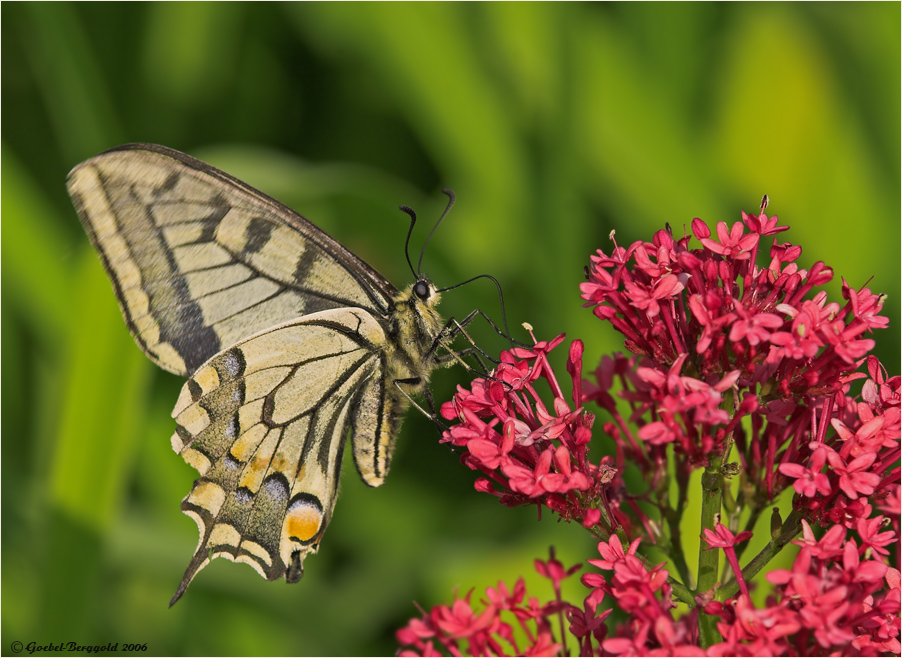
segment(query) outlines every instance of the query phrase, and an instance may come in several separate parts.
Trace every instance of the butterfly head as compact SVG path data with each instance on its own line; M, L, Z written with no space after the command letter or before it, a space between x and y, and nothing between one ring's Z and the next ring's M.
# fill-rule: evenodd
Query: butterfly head
M423 276L412 284L411 293L412 291L411 299L417 299L415 303L419 303L431 307L435 306L439 302L440 295L432 282L427 278Z
M419 317L426 315L438 317L435 308L439 303L441 295L435 285L424 275L420 275L408 289L400 291L395 298L395 305L396 313L402 313Z
M411 356L420 355L429 349L442 328L443 322L436 309L441 296L436 287L425 275L420 275L410 286L399 291L394 299L393 309L389 315L391 327L390 333L395 335L405 350L411 350Z

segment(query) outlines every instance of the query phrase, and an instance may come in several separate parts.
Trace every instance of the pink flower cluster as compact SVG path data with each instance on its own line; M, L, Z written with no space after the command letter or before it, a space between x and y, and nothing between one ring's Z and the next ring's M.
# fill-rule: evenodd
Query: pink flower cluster
M580 628L570 629L581 641L581 655L647 656L699 655L695 622L697 611L675 621L672 611L676 606L671 601L672 590L668 582L668 571L661 565L650 568L636 553L641 540L634 540L625 552L618 537L614 534L608 542L599 542L598 549L602 559L589 559L588 563L612 574L609 580L595 571L582 575L582 583L593 591L589 597L597 606L607 597L612 598L614 607L628 615L628 621L618 626L613 637L596 636L600 645L593 652L591 644L585 641L589 638L579 636Z
M886 512L899 511L900 403L900 376L887 378L885 370L875 357L869 356L866 361L869 377L862 388L861 399L857 401L842 397L830 424L835 432L828 441L814 440L806 446L796 445L797 453L785 455L779 466L779 473L794 482L793 487L799 496L798 506L806 508L812 518L842 524L848 527L859 526L871 515L871 507L866 500L872 496ZM808 453L807 462L799 459L800 455Z
M452 402L445 403L441 410L444 418L461 420L444 434L443 441L467 449L462 458L463 464L486 475L475 483L478 490L496 494L504 504L511 506L527 503L542 503L569 519L579 519L589 527L598 521L598 510L585 507L586 495L579 495L595 488L599 468L588 461L587 452L594 416L582 408L581 371L582 342L576 341L571 345L567 365L573 384L570 405L548 361L548 353L563 341L563 335L550 342L536 342L532 349L516 348L502 353L501 362L490 379L477 378L469 391L460 387ZM549 409L542 400L539 388L548 390L554 402Z
M765 427L776 433L776 425L789 425L780 433L757 444L798 434L798 403L828 406L823 410L829 418L833 403L844 403L844 390L875 341L861 337L867 332L887 326L887 318L879 315L884 299L865 288L857 292L844 283L845 306L828 302L826 293L813 290L832 280L833 270L818 262L807 272L793 262L801 255L801 247L774 241L766 268L756 265L761 238L787 229L762 213L758 216L746 215L729 229L722 221L717 227L719 242L711 238L711 231L701 219L692 220L692 229L703 248L689 249L690 236L675 240L669 231L658 231L652 243L636 242L627 249L617 246L609 257L600 250L592 259L589 281L581 285L582 295L597 317L611 322L626 338L626 345L633 353L647 357L647 367L638 369L634 383L640 398L634 400L653 410L652 422L643 425L639 438L650 444L672 443L696 463L705 461L713 448L719 448L744 416L754 413L765 417ZM613 400L595 392L597 401L608 409ZM772 494L772 467L765 485ZM810 409L806 423L820 409ZM894 424L898 428L898 394ZM898 393L898 379L889 385ZM599 378L605 382L609 374L602 372Z
M888 377L877 359L867 354L875 342L864 334L888 326L887 318L879 315L884 299L865 288L855 291L844 281L842 291L847 304L829 303L825 292L814 290L832 279L832 270L819 262L806 272L793 262L801 255L800 247L774 240L765 266L757 266L761 238L787 229L762 213L758 216L742 214L742 223L717 225L717 242L704 222L695 218L691 227L703 248L689 249L689 236L675 241L669 231L658 231L652 243L638 242L626 249L617 246L609 257L600 251L593 258L588 282L581 285L582 295L598 317L609 321L625 335L627 348L643 357L603 359L596 373L597 386L586 383L586 399L594 400L615 419L603 428L617 442L617 469L629 461L638 464L654 482L666 477L665 447L672 445L678 476L723 456L735 445L743 491L751 491L757 500L772 500L790 483L804 498L798 501L812 520L852 525L869 513L860 497L898 499L901 377ZM621 398L629 401L636 432L624 421L610 389L615 375L622 381ZM851 383L868 376L859 397L850 396ZM857 371L866 362L869 375Z
M601 557L587 562L614 575L584 574L582 581L590 590L581 607L557 600L547 610L566 611L571 625L541 646L578 644L581 655L867 655L899 653L900 624L899 550L900 546L900 417L902 378L890 375L870 351L875 345L869 333L887 326L881 296L842 283L843 304L831 302L820 288L834 277L831 269L819 262L806 271L796 264L802 248L775 240L766 254L760 239L787 230L766 214L742 215L742 223L716 225L716 237L701 219L692 221L692 233L702 246L690 249L691 236L675 239L669 228L655 233L654 240L595 254L581 290L585 305L623 334L632 356L605 356L590 378L583 379L583 342L572 341L567 357L568 392L560 386L548 356L564 337L501 353L501 363L489 377L476 379L441 408L444 418L456 421L442 438L463 450L462 463L482 473L475 485L507 505L535 504L582 524L598 538ZM694 575L682 553L681 523L691 494L704 498L699 565ZM766 573L770 597L761 609L751 603L752 578L800 533L802 548L791 570ZM760 518L771 511L771 542L751 560L743 556ZM650 566L637 551L655 544L671 558L671 570ZM789 487L796 493L785 521L773 501ZM703 467L702 490L691 490L690 474ZM600 410L598 423L587 407L594 402ZM677 600L688 608L674 616ZM500 656L499 647L479 645Z
M437 606L396 633L405 656L436 656L440 646L453 655L560 655L567 639L578 646L580 656L742 656L897 655L900 651L900 574L847 536L842 526L835 526L818 542L808 524L804 524L804 539L793 543L803 546L791 570L773 570L767 578L776 588L766 606L757 609L746 592L726 602L703 600L688 614L676 615L667 570L661 565L651 567L636 553L641 540L636 539L625 549L617 536L597 544L601 559L586 560L609 576L594 571L583 574L580 582L590 590L581 607L562 599L560 582L581 568L579 564L566 570L553 554L549 561L536 560L536 570L554 584L555 598L543 604L533 597L525 605L526 590L522 577L510 591L504 583L489 588L478 613L470 603L471 593L449 606ZM724 640L705 648L699 646L697 622L700 611L718 618L717 628ZM715 533L717 548L730 548L743 539L720 525ZM515 638L514 627L502 618L502 614L513 614L528 643L520 647ZM615 612L627 618L610 634L605 621ZM570 622L565 627L562 615Z
M536 569L542 576L551 580L556 594L555 600L542 604L535 596L526 600L526 585L521 577L511 590L502 582L486 589L487 599L479 601L478 613L470 602L472 591L462 598L456 598L451 606L437 606L419 618L411 619L407 626L397 631L396 637L402 648L398 654L402 656L440 656L440 648L453 655L490 656L514 655L547 656L558 655L563 645L555 641L551 629L556 615L562 624L563 614L569 605L560 600L560 582L579 569L579 565L568 570L555 558L553 549L549 561L536 560Z
M874 543L874 532L858 531L863 544L858 544L841 525L833 525L818 542L809 525L803 521L804 535L803 540L792 542L802 546L791 570L774 570L767 574L767 580L777 586L777 603L768 607L768 611L776 617L787 631L780 646L768 646L774 655L807 653L875 655L900 653L900 570L888 566L883 558L889 552L882 548L894 540L894 532L886 532ZM734 625L739 622L746 636L753 640L749 647L760 646L769 638L749 635L748 630L755 631L755 624L740 619L738 613ZM742 631L730 631L725 628L721 631L727 639L741 637ZM874 519L874 525L881 526L888 520L881 516Z
M755 608L746 592L726 602L710 601L688 614L675 619L666 580L669 573L660 566L648 568L636 557L637 539L625 553L617 537L598 545L602 559L587 562L613 574L610 581L597 572L584 574L581 581L594 592L589 596L600 602L608 595L614 599L616 608L629 614L629 621L618 627L616 636L602 640L599 655L632 656L669 656L674 655L739 656L892 655L900 652L900 573L846 537L846 529L835 525L818 543L808 525L804 523L805 539L794 543L803 546L791 570L774 570L766 578L777 588L765 607ZM717 626L724 641L700 650L696 624L700 609L719 618ZM721 540L717 546L729 549L741 540L720 524L716 533ZM596 655L587 650L580 655Z

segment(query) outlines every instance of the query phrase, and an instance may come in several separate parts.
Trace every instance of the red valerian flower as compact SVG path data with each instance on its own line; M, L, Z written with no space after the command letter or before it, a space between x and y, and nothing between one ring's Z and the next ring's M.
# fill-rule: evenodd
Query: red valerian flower
M735 548L739 544L753 536L752 532L745 531L736 535L719 522L713 531L707 528L703 530L703 537L708 544L707 550L718 548L723 549L737 581L742 594L748 596L749 592L739 563Z
M849 383L862 375L855 372L874 343L862 334L886 326L881 296L844 285L845 306L828 300L825 292L815 290L832 279L834 270L819 262L807 271L795 265L802 251L792 245L773 243L767 268L756 265L761 236L785 230L763 213L756 216L743 213L743 221L730 227L719 222L715 239L704 221L693 219L692 231L703 247L690 250L688 237L675 239L669 230L657 232L652 243L638 242L625 249L616 245L611 257L599 251L580 290L587 306L625 335L627 348L644 358L616 365L624 389L620 395L634 406L631 420L640 420L638 430L630 430L609 392L615 380L598 371L599 386L586 382L586 396L612 414L616 422L603 426L617 442L615 468L622 470L628 461L658 469L644 478L653 483L665 478L663 453L672 445L679 469L703 466L728 446L738 449L742 493L763 491L770 500L791 482L816 521L840 508L856 516L855 499L884 491L899 478L899 378L888 378L877 360L868 356L869 379L857 404L848 395ZM681 285L667 285L668 295L656 295L657 311L649 314L648 299L666 279Z
M540 504L565 514L568 519L598 519L582 492L596 491L606 483L598 482L599 466L587 460L587 446L595 417L583 409L581 371L582 344L579 340L571 344L568 362L572 385L569 404L548 362L547 354L563 341L563 335L550 342L537 341L532 349L516 348L502 353L501 362L490 378L476 378L469 390L460 388L453 401L442 406L443 417L461 421L446 431L442 440L466 449L461 461L472 469L482 471L487 477L477 482L477 488L496 494L505 505ZM543 398L543 393L552 397L550 409Z
M755 608L747 595L738 596L733 605L722 606L719 613L723 620L717 626L725 641L711 646L706 653L710 656L760 656L799 655L787 650L787 638L798 632L801 626L793 616L788 616L778 607L773 606L760 609Z
M568 613L570 623L569 632L580 641L580 655L594 655L592 644L593 639L598 643L603 641L607 633L607 626L603 623L611 613L612 609L599 612L598 607L603 600L605 594L596 589L585 598L582 611L572 605Z
M466 596L447 608L437 607L398 633L408 651L492 654L579 650L581 655L898 655L902 614L899 573L902 376L891 376L873 355L873 331L887 327L882 296L843 281L841 301L832 301L821 287L833 279L833 270L820 261L803 270L799 246L761 240L788 229L763 211L757 215L742 214L742 223L718 223L714 232L700 218L691 222L691 234L676 238L669 227L645 241L593 255L580 294L595 316L619 330L631 355L608 355L583 379L583 342L575 339L568 347L565 379L551 368L549 356L564 337L502 352L498 368L459 390L441 414L452 423L442 440L462 449L461 463L481 473L474 486L508 505L532 504L550 509L565 521L577 521L598 539L598 554L580 580L590 593L577 605L564 600L561 582L573 573L554 558L535 562L538 572L550 579L556 597L545 603L526 595L522 578L511 591L502 583L488 592L480 613ZM702 501L699 565L694 574L684 554L681 527L693 495ZM799 546L793 569L765 572L769 597L757 607L749 596L752 581L787 544ZM744 554L762 516L770 516L770 542L753 558ZM528 641L514 645L514 627L500 616L512 613ZM792 486L792 509L778 509L778 496Z
M781 474L791 478L797 478L793 487L798 494L811 498L815 497L817 494L826 495L831 492L830 482L826 474L821 472L827 460L827 450L815 444L812 448L812 454L805 465L790 463L781 463L778 469Z
M552 580L556 592L554 600L542 603L532 596L525 605L526 587L522 578L518 580L512 591L501 581L496 588L490 587L485 590L489 601L480 601L481 610L470 603L472 591L463 598L456 598L451 606L440 605L414 619L396 633L396 639L402 647L398 655L406 656L443 655L438 649L442 647L449 655L494 656L514 655L545 656L556 656L564 646L560 638L555 638L552 628L556 616L562 629L564 612L573 606L560 598L560 583L579 569L579 565L566 569L556 560L553 549L548 562L537 560L536 564L540 574ZM597 623L593 618L590 632L594 632L607 615L603 613Z
M767 580L777 586L778 606L786 619L793 619L801 629L807 629L813 636L820 650L825 653L842 651L852 643L861 655L873 655L881 653L898 653L900 648L898 623L899 603L899 584L897 574L883 562L872 559L862 559L861 551L854 539L845 539L846 531L840 526L833 526L821 541L813 544L809 526L805 524L806 538L791 570L774 570L767 574ZM896 617L894 632L887 624L886 612Z
M896 533L892 531L888 531L880 532L881 529L885 528L890 520L883 516L878 516L870 519L859 519L856 525L857 532L863 543L863 549L870 550L885 556L889 555L889 551L884 547L892 545L896 538Z
M555 591L559 593L561 583L570 576L580 570L581 566L578 564L566 569L560 561L556 559L554 549L552 548L549 560L536 559L534 565L537 572L542 576L551 580Z
M877 457L875 452L864 454L847 464L838 453L828 448L827 459L833 469L839 476L839 487L850 500L856 500L860 494L867 496L873 494L881 479L880 475L869 471L869 467L873 464Z
M737 221L729 231L725 222L718 222L716 229L720 243L707 237L710 233L705 225L704 230L699 230L702 225L699 219L693 222L693 229L703 246L713 253L723 255L738 260L746 260L750 258L751 254L758 244L758 234L745 234L743 224ZM699 222L698 227L694 222Z
M617 636L602 640L603 650L609 654L629 656L646 655L703 655L695 641L693 626L696 617L692 615L677 620L672 616L671 590L668 584L668 571L661 565L650 568L635 555L640 540L635 540L625 552L618 536L612 536L610 541L597 544L602 559L589 559L589 564L614 573L609 579L597 573L586 573L581 581L591 589L594 599L601 602L607 594L614 602L615 608L630 615L630 622L618 628Z
M490 628L494 622L495 610L491 605L477 616L472 610L469 604L469 594L467 599L457 599L451 607L441 606L436 609L437 613L434 617L436 627L451 639L456 639L473 635Z

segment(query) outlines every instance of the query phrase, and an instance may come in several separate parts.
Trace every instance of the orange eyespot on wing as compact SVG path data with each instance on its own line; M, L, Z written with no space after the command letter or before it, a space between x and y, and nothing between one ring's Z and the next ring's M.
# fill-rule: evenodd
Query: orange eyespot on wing
M306 544L315 539L319 534L324 518L322 505L316 497L308 494L302 494L290 504L285 520L284 531L291 541Z

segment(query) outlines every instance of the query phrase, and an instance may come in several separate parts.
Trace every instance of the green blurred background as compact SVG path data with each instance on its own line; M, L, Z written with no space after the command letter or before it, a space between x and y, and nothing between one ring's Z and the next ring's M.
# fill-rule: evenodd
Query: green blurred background
M133 140L164 144L209 161L304 213L399 285L410 279L402 250L407 221L396 205L410 203L429 226L444 206L443 185L455 189L459 202L426 253L425 270L442 286L488 271L502 281L511 327L528 320L543 339L564 331L587 342L587 368L622 342L580 305L578 286L589 255L616 227L619 244L648 238L667 221L679 232L697 215L710 223L739 220L739 209L756 210L763 192L789 231L778 238L803 245L802 267L823 259L838 273L830 294L839 301L839 277L887 293L891 328L879 335L878 355L899 373L900 223L900 4L761 4L53 4L2 4L2 277L2 642L145 643L152 654L385 654L395 652L393 632L424 606L450 601L452 595L528 574L542 598L550 592L529 574L552 542L568 565L591 555L593 543L583 530L546 518L536 524L534 509L507 509L472 489L473 476L441 445L429 421L410 413L387 485L368 491L348 466L334 520L300 586L264 582L249 567L218 560L202 572L174 610L166 607L197 542L196 526L178 508L196 473L169 448L170 412L182 383L146 361L124 329L111 289L66 197L64 179L70 167L102 150ZM484 281L445 295L443 313L460 317L476 306L499 318L497 295ZM452 369L435 375L436 399L447 399L464 374ZM482 324L473 329L479 342L495 352L505 345Z

